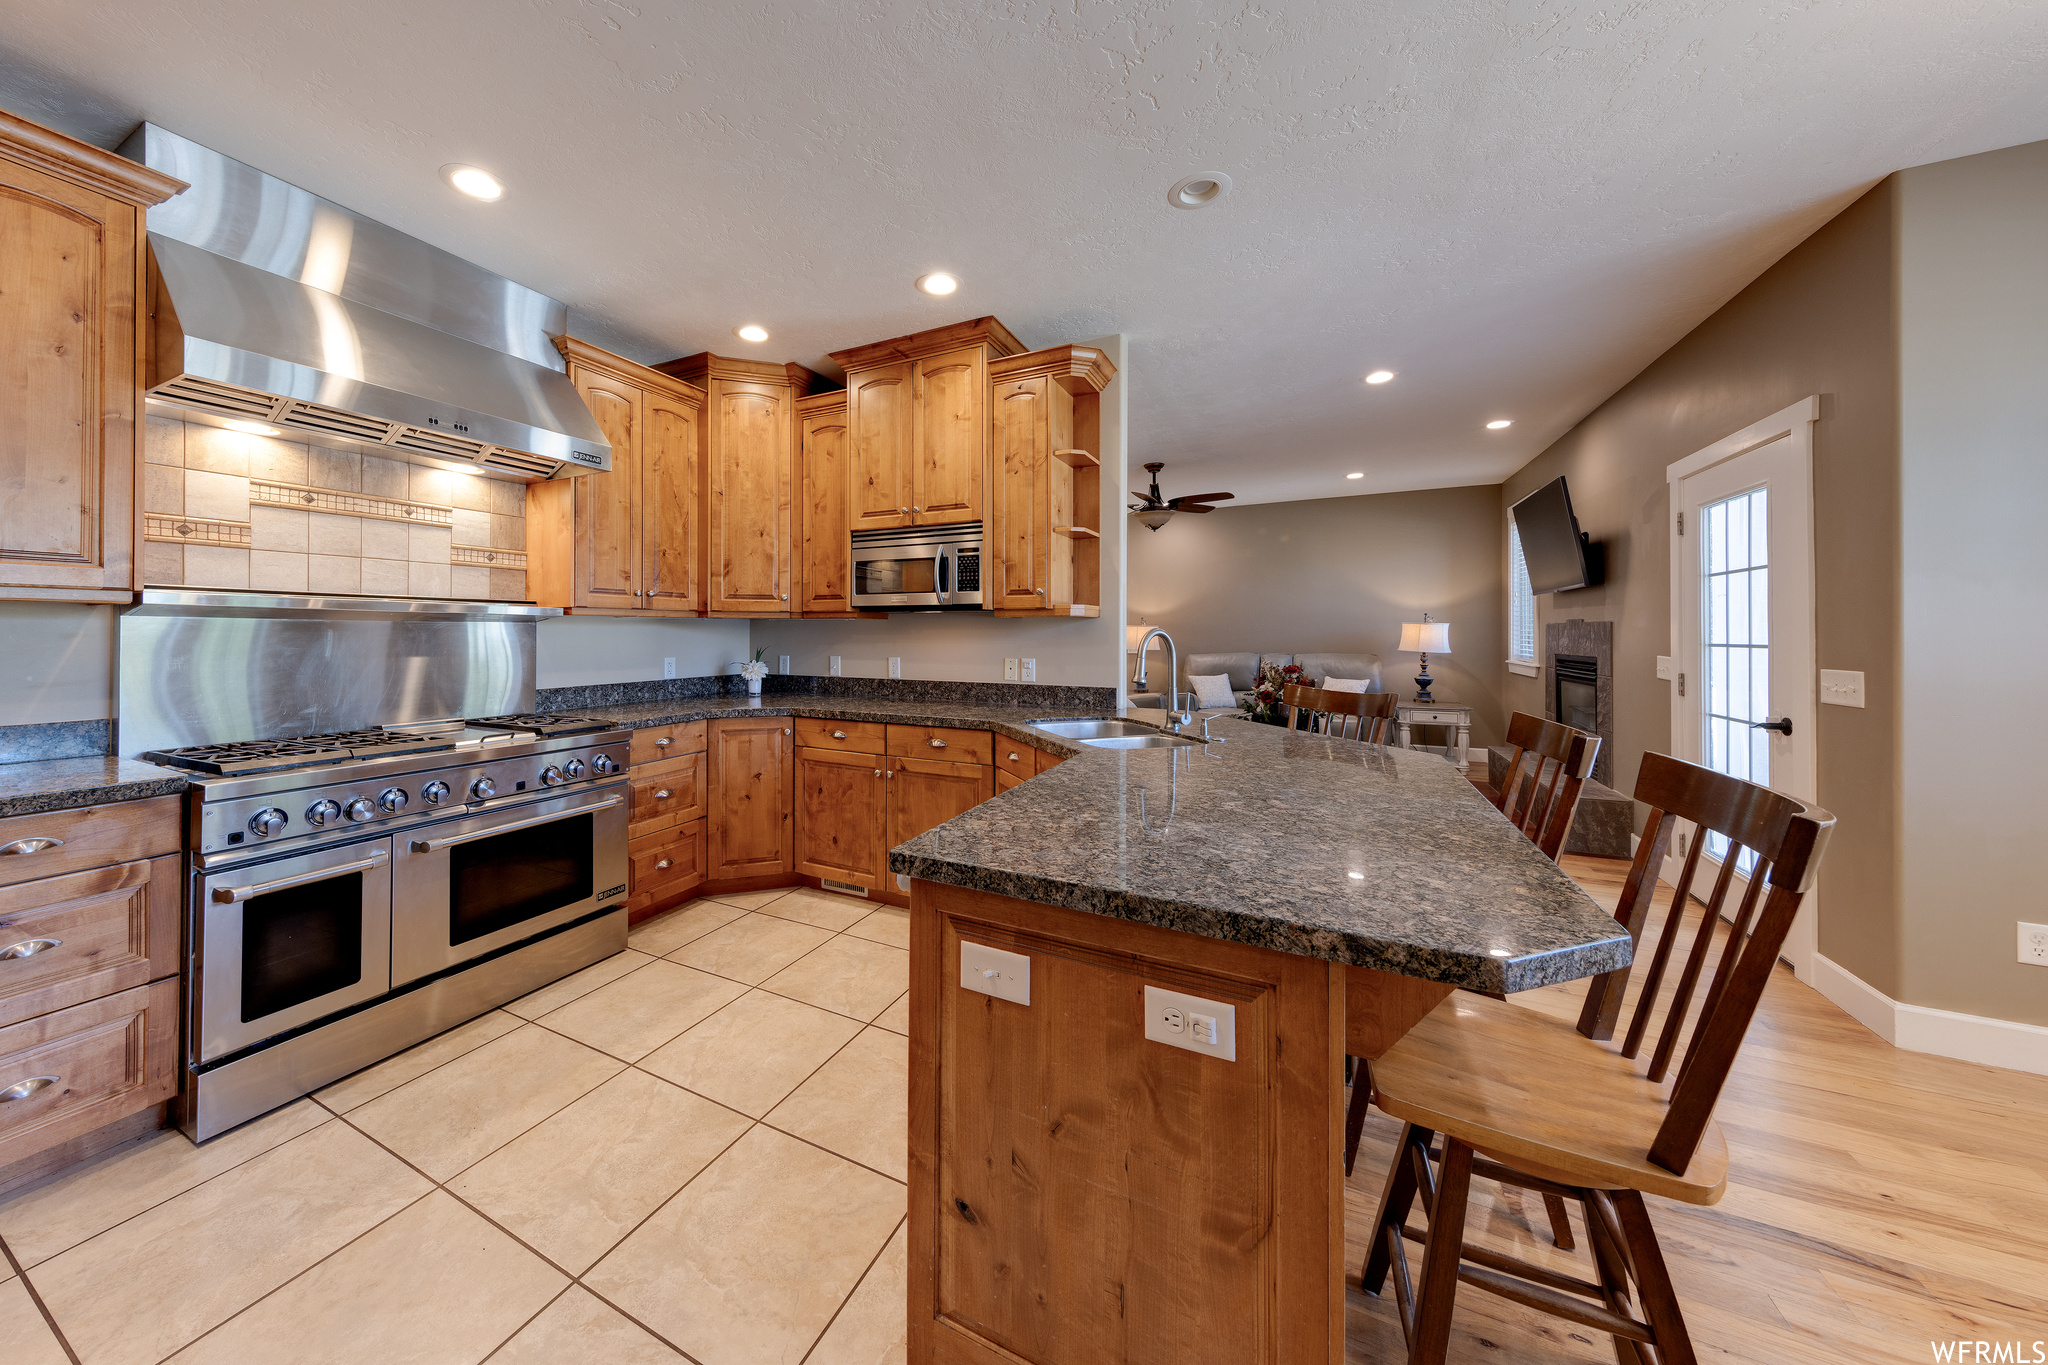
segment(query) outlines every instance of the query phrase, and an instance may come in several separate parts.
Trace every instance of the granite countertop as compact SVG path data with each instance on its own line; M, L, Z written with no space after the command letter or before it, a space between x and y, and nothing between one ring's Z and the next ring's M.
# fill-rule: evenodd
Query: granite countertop
M710 698L592 708L589 713L638 727L757 714L985 728L1071 756L1069 761L892 850L891 867L897 873L1222 939L1485 990L1517 991L1593 975L1630 962L1631 942L1615 920L1506 820L1459 771L1434 754L1293 733L1222 714L1212 730L1226 743L1169 749L1109 750L1084 746L1028 728L1031 720L1116 713L840 698L770 697L757 706L745 698ZM1134 709L1123 718L1159 726L1167 713Z
M108 756L92 756L0 764L0 819L180 793L188 787L187 779L178 772L138 760Z

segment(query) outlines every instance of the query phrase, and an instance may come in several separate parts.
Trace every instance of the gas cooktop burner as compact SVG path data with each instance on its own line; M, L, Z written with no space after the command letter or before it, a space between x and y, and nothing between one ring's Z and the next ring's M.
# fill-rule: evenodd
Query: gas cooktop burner
M568 735L612 729L615 723L604 719L558 714L526 713L470 720L465 724L477 729L498 729L526 732L544 736Z
M427 752L452 748L460 736L459 730L439 733L398 730L371 729L276 740L248 741L188 747L142 755L148 761L223 775L248 775L278 770L336 764L364 757Z

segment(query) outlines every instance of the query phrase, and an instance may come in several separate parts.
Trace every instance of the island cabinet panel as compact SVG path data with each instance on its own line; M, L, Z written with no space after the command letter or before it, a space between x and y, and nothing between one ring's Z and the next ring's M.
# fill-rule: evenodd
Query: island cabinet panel
M892 757L888 761L888 846L899 845L959 815L993 796L993 768L979 764Z
M792 873L793 865L794 748L789 718L717 720L710 727L710 832L707 879L721 881Z
M804 616L842 617L854 614L850 596L850 446L845 393L819 394L798 400L798 554L797 579L799 611Z
M913 363L905 361L848 374L847 407L851 443L850 486L850 525L852 529L883 529L912 525L912 451Z
M912 885L909 1358L946 1364L1030 1361L1045 1365L1294 1365L1343 1360L1341 1121L1343 978L1334 964L919 880ZM1231 1062L1146 1040L1143 998L1150 983L1233 1005L1237 1058ZM1030 957L1029 1005L993 998L960 985L962 940Z
M882 755L833 749L797 749L797 871L801 874L853 884L874 891L883 888L889 844L885 791L887 776Z
M8 114L0 115L0 321L0 597L127 602L138 584L141 359L143 354L144 208L185 188L170 177Z
M1034 764L1036 773L1042 773L1066 761L1065 756L1059 755L1046 750L1037 750L1035 756Z
M983 517L983 471L988 459L987 356L983 346L975 345L922 358L916 362L913 392L912 503L915 525L932 525L982 521Z

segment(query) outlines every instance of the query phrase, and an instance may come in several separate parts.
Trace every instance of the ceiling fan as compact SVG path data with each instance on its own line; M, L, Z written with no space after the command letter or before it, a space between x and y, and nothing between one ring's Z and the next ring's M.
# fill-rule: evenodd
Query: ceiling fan
M1234 494L1224 492L1184 495L1168 500L1162 496L1158 481L1158 473L1164 466L1163 462L1148 462L1143 467L1152 475L1149 493L1141 495L1143 502L1130 504L1130 510L1138 521L1154 531L1166 524L1175 512L1206 513L1215 510L1210 503L1233 498Z

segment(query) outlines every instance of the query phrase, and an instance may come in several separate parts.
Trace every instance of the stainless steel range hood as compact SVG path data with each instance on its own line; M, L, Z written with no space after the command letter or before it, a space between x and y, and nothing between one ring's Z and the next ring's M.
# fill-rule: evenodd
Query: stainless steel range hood
M553 339L567 332L566 305L154 125L144 124L119 150L130 159L175 174L192 188L148 212L155 331L146 387L152 409L212 423L252 422L275 427L292 439L523 482L611 468L611 447L571 385Z

